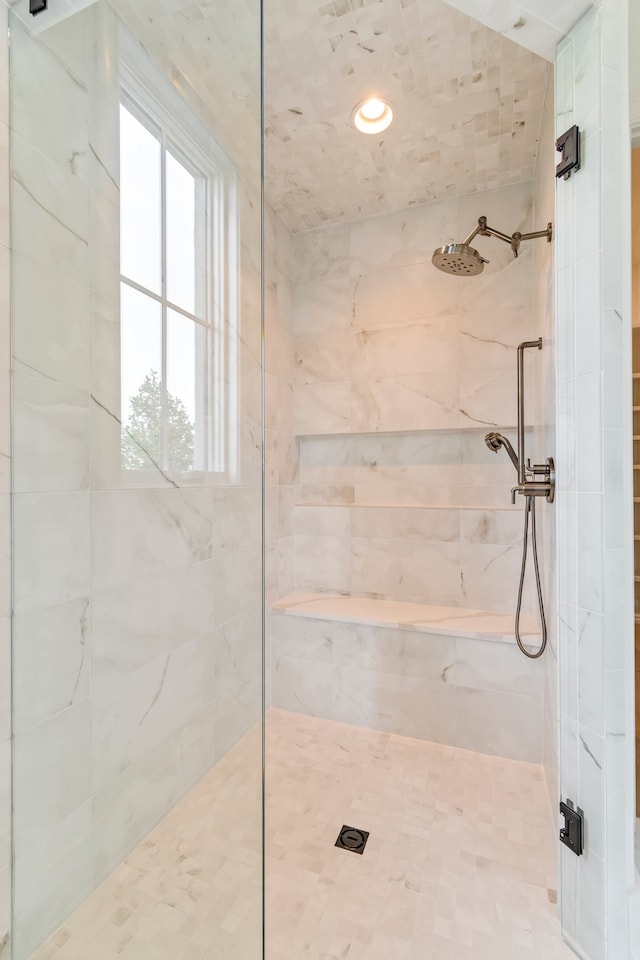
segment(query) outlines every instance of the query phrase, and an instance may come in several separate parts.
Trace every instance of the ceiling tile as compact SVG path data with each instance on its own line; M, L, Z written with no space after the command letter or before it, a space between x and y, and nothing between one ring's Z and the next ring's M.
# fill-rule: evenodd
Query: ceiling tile
M535 54L438 0L267 0L265 11L265 150L267 198L292 231L298 232L325 224L397 210L443 197L490 189L531 178L549 65ZM381 135L369 136L356 132L349 122L354 105L373 93L390 100L396 114L392 126Z

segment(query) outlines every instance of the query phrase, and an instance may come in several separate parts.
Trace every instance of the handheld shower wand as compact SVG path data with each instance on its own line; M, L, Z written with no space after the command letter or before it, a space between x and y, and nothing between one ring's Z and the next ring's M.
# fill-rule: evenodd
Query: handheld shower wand
M485 437L485 442L488 448L497 453L501 447L504 447L516 470L516 473L519 473L519 462L516 454L510 441L500 433L494 432L490 432Z

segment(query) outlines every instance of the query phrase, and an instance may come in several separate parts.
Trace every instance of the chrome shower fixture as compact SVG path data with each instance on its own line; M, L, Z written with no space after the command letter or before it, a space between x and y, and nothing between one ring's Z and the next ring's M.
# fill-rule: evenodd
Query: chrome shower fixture
M519 248L522 241L545 237L551 243L552 235L552 225L550 221L545 230L527 233L515 232L510 236L488 225L486 216L481 216L475 228L462 243L452 243L443 245L435 250L432 257L432 264L442 271L451 275L462 276L475 276L480 274L488 260L481 256L477 250L470 245L472 240L478 235L489 237L495 237L510 244L514 258L518 257Z
M498 450L504 447L514 466L517 473L519 473L519 462L516 454L510 441L500 433L494 432L490 432L485 437L485 442L488 448L494 452L498 452Z
M497 453L501 448L505 448L517 473L517 483L511 490L511 502L515 504L516 493L525 497L525 511L522 561L515 616L515 638L519 648L527 658L536 659L542 656L547 644L547 629L538 556L535 504L537 498L544 497L548 503L553 503L555 491L555 466L553 458L549 457L544 464L532 464L525 456L524 362L524 351L530 349L541 350L543 345L543 338L519 343L517 350L517 454L507 438L496 432L486 434L485 443L490 450ZM542 640L537 650L527 649L521 637L520 622L528 552L529 527L531 527L532 548L535 578L542 634Z

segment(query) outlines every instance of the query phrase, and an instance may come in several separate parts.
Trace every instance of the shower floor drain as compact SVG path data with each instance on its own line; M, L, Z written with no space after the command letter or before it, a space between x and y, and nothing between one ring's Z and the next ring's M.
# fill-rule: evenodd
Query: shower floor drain
M335 845L336 847L351 851L359 854L363 853L369 837L369 832L356 828L351 827L344 825L341 830Z

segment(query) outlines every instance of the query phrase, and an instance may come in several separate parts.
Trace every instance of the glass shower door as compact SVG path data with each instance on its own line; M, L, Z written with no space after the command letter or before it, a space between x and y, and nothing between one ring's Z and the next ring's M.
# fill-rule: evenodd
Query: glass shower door
M13 528L13 839L14 851L13 958L256 960L262 953L262 561L260 0L212 9L187 4L50 0L49 9L33 17L22 0L10 13L12 202Z

